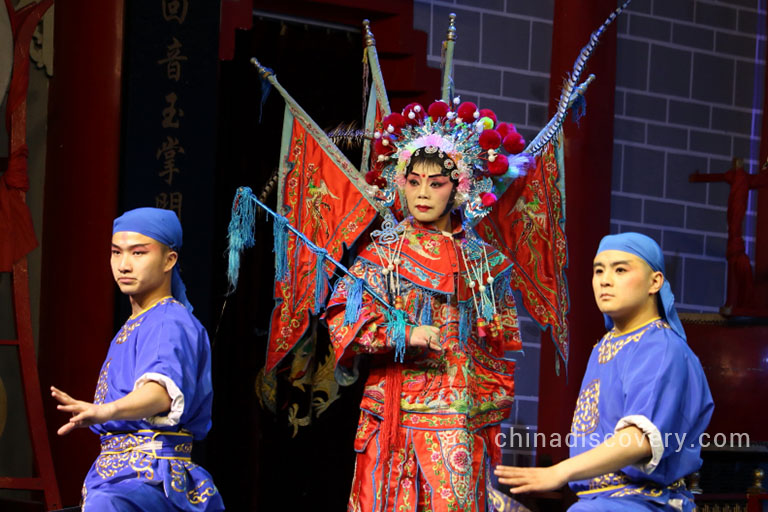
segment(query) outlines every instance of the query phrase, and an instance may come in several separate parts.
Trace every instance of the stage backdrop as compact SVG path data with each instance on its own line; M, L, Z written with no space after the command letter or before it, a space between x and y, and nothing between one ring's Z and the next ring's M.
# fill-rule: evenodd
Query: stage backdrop
M216 148L216 119L218 64L217 57L220 1L195 2L184 0L161 0L156 2L126 2L124 61L122 152L119 206L121 211L142 206L154 206L175 211L180 218L184 231L184 243L181 260L181 271L195 315L211 330L210 304L213 227L213 201ZM126 317L126 301L119 301L118 324Z

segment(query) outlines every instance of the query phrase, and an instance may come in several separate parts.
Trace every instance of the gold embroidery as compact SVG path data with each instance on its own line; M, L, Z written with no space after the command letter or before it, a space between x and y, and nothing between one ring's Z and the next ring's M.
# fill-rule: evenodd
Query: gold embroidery
M589 490L598 490L613 486L629 484L629 478L622 472L617 473L609 473L596 477L589 481Z
M210 496L214 496L217 492L217 488L207 479L200 482L196 488L187 492L187 498L190 503L194 505L206 502Z
M588 384L581 392L578 398L576 407L574 411L571 430L573 434L579 436L588 434L596 429L599 419L599 409L598 411L600 385L599 379L595 379Z
M682 478L666 487L662 487L652 482L632 482L627 475L620 471L615 473L609 473L596 477L589 481L589 489L577 492L578 496L594 495L598 493L606 493L600 495L616 498L639 495L646 497L656 498L662 496L665 491L678 492L685 489L685 482Z
M177 461L172 460L170 463L171 475L172 479L171 482L171 486L175 491L180 492L186 492L187 486L187 476L186 469L182 463Z
M108 390L108 385L107 380L110 364L111 366L111 357L106 363L101 373L97 382L97 386L94 397L94 403L99 405L104 403Z
M211 479L204 479L192 489L187 488L194 479L190 479L190 471L200 467L188 459L193 447L192 441L175 444L173 439L178 437L191 439L191 434L184 432L160 432L148 430L142 430L135 433L119 434L108 434L102 437L101 452L96 461L96 472L103 479L111 478L127 467L135 471L138 478L154 480L156 476L157 462L161 460L167 460L170 471L170 489L166 478L166 494L172 490L184 494L189 503L196 505L204 503L218 492ZM83 488L83 498L87 493L87 489Z
M638 487L626 487L618 491L611 494L610 495L611 498L617 498L636 495L640 495L650 497L658 497L662 495L665 489L659 488L650 488L645 485Z
M134 331L133 330L140 326L142 322L144 317L141 317L132 323L123 325L115 341L116 344L121 344L125 342L130 334Z
M669 328L668 324L660 320L655 320L644 328L632 334L623 336L613 330L607 333L601 342L598 351L598 363L604 364L612 360L617 355L620 350L630 343L639 341L651 327L664 328Z
M166 297L144 310L134 317L133 316L124 324L119 332L115 342L117 345L124 343L132 332L141 325L142 322L145 317L144 314L155 307L171 303L182 304L171 297ZM134 321L130 323L133 319Z
M193 442L188 442L190 443L184 443L177 445L174 447L174 451L188 455L190 455L192 450Z

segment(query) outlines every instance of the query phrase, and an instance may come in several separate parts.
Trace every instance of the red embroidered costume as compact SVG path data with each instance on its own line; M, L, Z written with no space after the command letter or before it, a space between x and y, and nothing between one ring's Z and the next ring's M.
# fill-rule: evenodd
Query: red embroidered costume
M395 345L387 335L385 309L368 294L364 293L358 321L344 326L344 309L351 280L347 278L340 281L329 303L327 316L338 366L350 368L356 355L370 354L373 359L361 406L361 415L355 442L357 461L348 511L391 510L471 511L486 510L486 487L495 427L508 416L513 400L513 360L504 358L505 351L520 349L516 309L508 286L512 265L502 254L457 226L452 233L442 233L408 218L400 224L404 227L399 269L400 290L409 324L418 325L431 318L431 323L439 327L443 352L439 353L423 348L408 347L402 364L394 361ZM497 335L479 340L475 331L476 315L470 283L474 279L471 271L487 261L494 296L503 328ZM352 274L363 279L382 297L387 297L385 268L374 242L361 252L351 270ZM390 382L400 387L400 408L396 446L383 446L381 432L387 386ZM387 379L387 371L393 367L398 374L396 379Z

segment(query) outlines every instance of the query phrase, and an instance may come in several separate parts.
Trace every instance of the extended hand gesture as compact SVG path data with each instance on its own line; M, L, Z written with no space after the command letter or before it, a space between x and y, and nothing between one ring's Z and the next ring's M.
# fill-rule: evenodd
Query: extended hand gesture
M426 347L437 352L442 352L443 349L440 342L440 335L439 328L431 325L422 325L412 329L409 342L410 346L421 347Z
M511 486L510 492L514 494L538 491L549 491L558 489L567 483L567 479L559 470L556 466L542 468L530 467L519 467L497 466L493 472L499 477L499 483Z
M108 421L110 416L107 405L100 405L75 399L66 393L52 386L51 391L52 396L61 403L57 407L58 410L71 413L72 416L68 422L58 429L57 433L60 435L66 435L76 428L82 428Z

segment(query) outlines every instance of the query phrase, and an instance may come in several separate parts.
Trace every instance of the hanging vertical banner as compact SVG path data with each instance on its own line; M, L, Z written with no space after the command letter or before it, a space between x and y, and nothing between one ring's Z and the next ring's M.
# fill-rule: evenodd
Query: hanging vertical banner
M193 2L189 0L156 0L144 2L127 2L125 17L126 31L124 66L122 153L120 211L149 205L177 212L184 229L181 269L195 313L206 326L210 326L210 269L212 264L215 154L216 155L217 62L220 1Z

